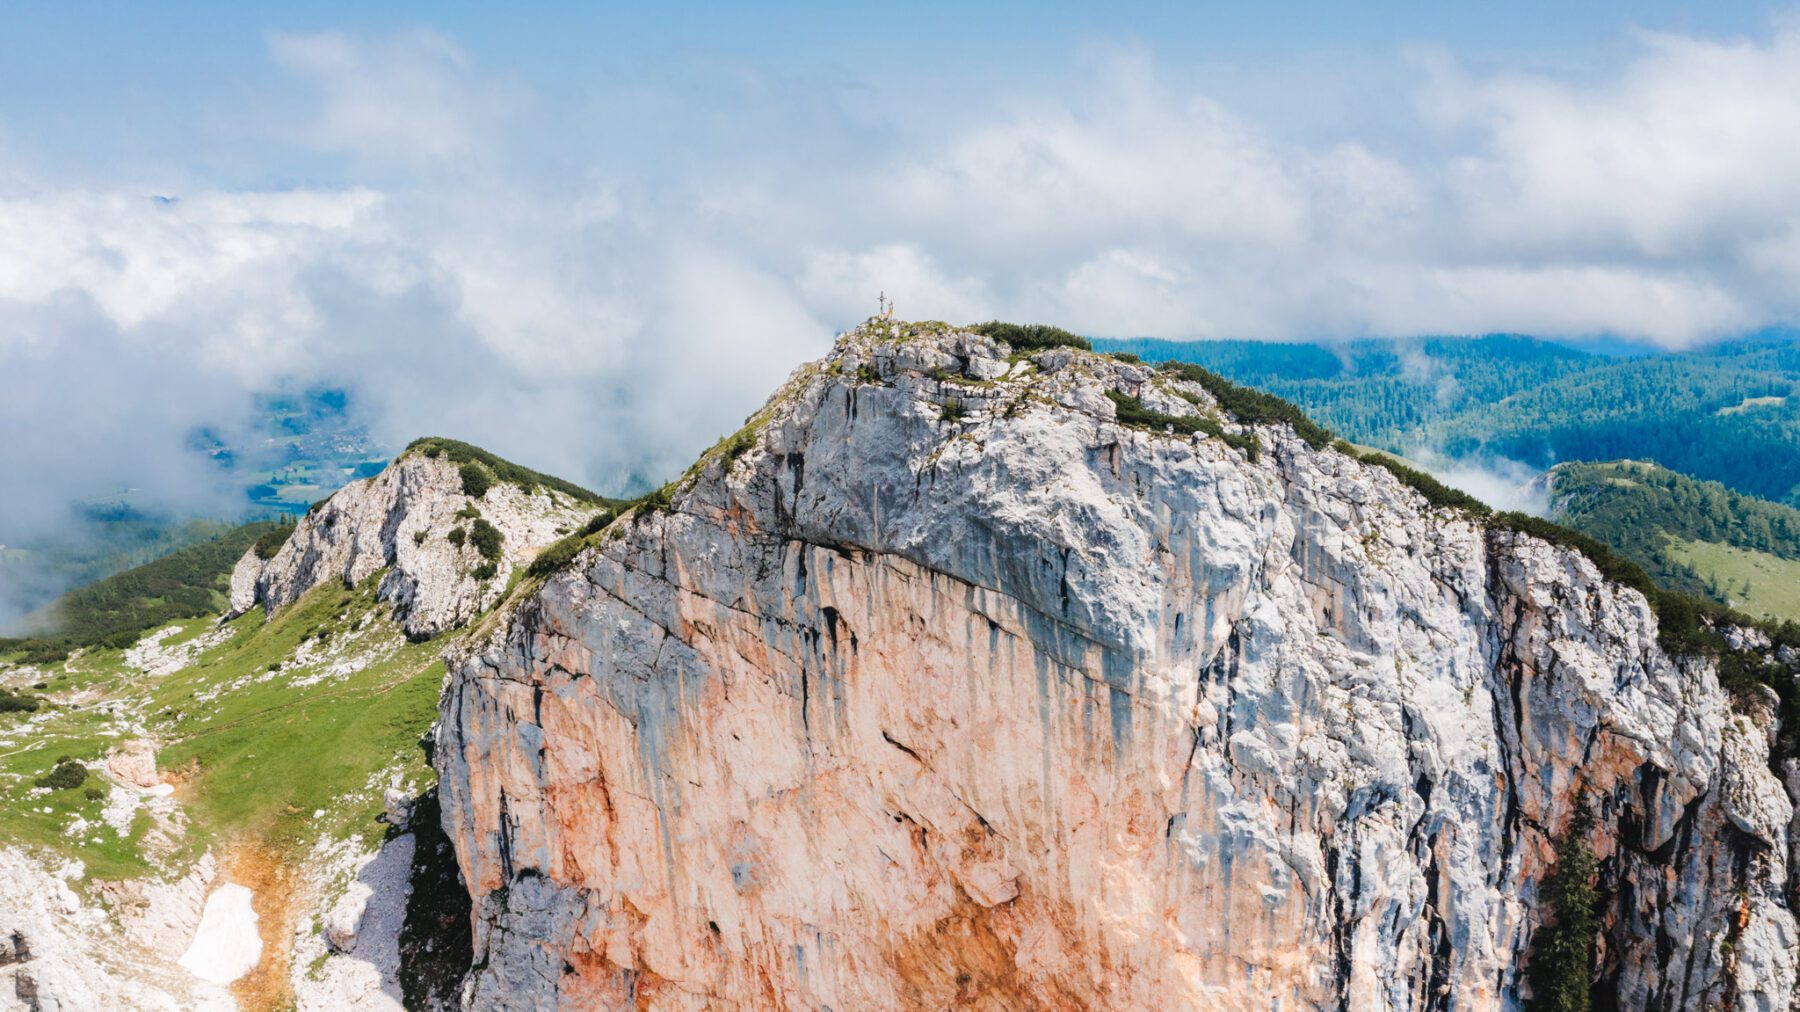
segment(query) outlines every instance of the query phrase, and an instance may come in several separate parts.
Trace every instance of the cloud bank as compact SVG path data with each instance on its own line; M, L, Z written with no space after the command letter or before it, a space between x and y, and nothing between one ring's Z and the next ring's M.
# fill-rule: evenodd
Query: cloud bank
M289 82L242 144L298 152L332 184L228 186L186 167L112 168L73 182L35 172L23 154L0 149L0 466L8 481L0 542L31 536L75 498L129 485L176 507L206 500L209 480L182 448L187 431L241 418L250 391L299 382L348 386L379 435L394 444L427 432L458 436L608 491L673 473L886 291L908 318L1033 320L1114 336L1295 338L1512 331L1551 335L1611 334L1676 348L1800 316L1800 66L1800 25L1784 22L1756 41L1644 35L1619 67L1580 79L1465 69L1444 53L1412 56L1381 138L1298 138L1195 90L1143 48L1097 49L1039 94L973 95L948 104L850 75L811 80L746 67L702 85L640 81L577 96L544 94L503 68L482 67L444 36L272 35L268 54Z

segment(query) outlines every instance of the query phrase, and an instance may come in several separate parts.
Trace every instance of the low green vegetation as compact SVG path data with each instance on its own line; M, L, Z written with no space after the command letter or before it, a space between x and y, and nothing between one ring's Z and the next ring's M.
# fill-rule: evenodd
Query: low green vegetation
M1183 380L1200 384L1215 400L1221 409L1245 425L1289 425L1309 445L1316 449L1329 445L1333 438L1330 432L1315 423L1295 405L1269 393L1235 384L1208 370L1190 363L1168 360L1159 365L1159 370Z
M37 711L43 703L39 697L26 693L22 693L0 686L0 714L13 713L32 713Z
M610 509L604 510L588 520L583 527L546 547L532 561L525 572L528 577L545 578L566 566L621 514Z
M297 525L290 522L284 522L275 526L257 538L252 547L257 557L266 561L274 558L291 537Z
M1024 325L994 321L972 325L966 328L971 332L1006 342L1016 351L1036 351L1064 347L1092 350L1092 345L1089 340L1057 327L1036 324Z
M577 533L558 540L545 548L532 560L526 571L528 576L540 578L549 576L569 564L586 545L586 539L583 534Z
M53 631L25 639L0 640L0 654L15 654L29 663L54 663L80 647L126 647L146 632L178 619L195 617L222 610L230 572L241 556L268 535L291 528L275 523L257 523L241 526L220 537L179 550L147 564L114 575L62 595L45 610L44 619Z
M1226 431L1217 419L1208 415L1176 416L1150 410L1144 407L1140 398L1128 396L1117 391L1109 390L1105 394L1114 403L1118 420L1121 424L1160 432L1170 430L1185 435L1203 433L1223 441L1234 448L1244 451L1252 461L1258 460L1261 448L1260 442L1254 434L1239 434Z
M1365 463L1381 467L1426 498L1434 506L1460 510L1479 517L1487 517L1493 512L1488 505L1472 495L1444 484L1431 475L1406 463L1394 455L1377 450L1365 451L1338 439L1333 445L1338 451Z
M1600 897L1595 886L1596 859L1586 840L1592 821L1579 802L1577 813L1558 841L1556 863L1544 885L1542 899L1547 921L1534 935L1527 969L1533 995L1526 1007L1531 1012L1586 1012L1590 1009L1596 941L1599 930Z
M462 491L472 498L481 498L494 483L486 469L478 463L471 461L462 464L459 469Z
M88 780L88 770L84 764L65 758L58 761L51 771L33 782L37 787L53 790L71 790L83 786Z
M490 562L497 561L501 556L503 540L503 535L498 529L484 518L475 518L469 532L469 541L484 559Z
M643 518L672 510L677 482L670 482L659 487L627 504L627 511L637 518Z
M755 444L757 432L754 426L746 425L723 441L721 450L725 466L728 468L734 463Z
M617 501L599 495L566 480L526 468L470 444L440 437L424 437L408 445L406 452L419 452L432 459L441 456L462 465L475 464L485 469L485 477L519 486L529 492L541 487L554 491L577 501L605 505L616 505ZM465 485L469 482L467 470L463 470ZM468 492L476 497L481 493Z

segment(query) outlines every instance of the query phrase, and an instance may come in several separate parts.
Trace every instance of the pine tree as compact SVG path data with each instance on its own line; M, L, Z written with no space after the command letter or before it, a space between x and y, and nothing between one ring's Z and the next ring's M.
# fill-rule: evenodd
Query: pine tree
M1587 1012L1591 1007L1591 981L1598 924L1598 896L1593 882L1597 864L1585 838L1592 825L1583 798L1557 846L1557 862L1545 883L1542 896L1546 923L1537 930L1529 968L1532 996L1527 1006L1533 1012Z

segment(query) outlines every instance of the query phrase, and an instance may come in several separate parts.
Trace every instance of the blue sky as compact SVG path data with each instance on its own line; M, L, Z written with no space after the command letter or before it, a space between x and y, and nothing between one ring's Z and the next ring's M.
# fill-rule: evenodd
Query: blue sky
M1501 66L1580 75L1602 73L1630 54L1632 33L1650 29L1728 38L1763 34L1784 8L1766 4L1526 3L1024 4L781 4L538 4L515 8L487 3L13 4L0 17L0 135L55 170L103 174L133 159L169 172L194 171L219 180L270 185L356 181L356 171L277 140L245 144L243 119L250 105L278 104L292 81L267 53L270 34L336 31L371 40L423 28L443 33L487 72L517 77L552 102L578 104L596 94L647 82L699 104L738 72L810 78L936 105L948 87L979 101L1070 87L1070 67L1084 49L1100 44L1144 46L1170 71L1246 107L1267 109L1271 127L1319 134L1343 127L1343 103L1327 82L1389 87L1409 51L1439 47L1474 67Z
M35 494L8 500L13 530L51 521L68 500L125 482L177 507L202 508L212 489L182 448L196 425L229 431L257 391L318 382L351 389L369 425L395 445L425 432L462 437L603 489L676 471L888 291L912 318L1037 320L1111 336L1288 339L1505 331L1682 347L1795 321L1800 305L1800 55L1800 15L1785 6L1526 4L786 5L754 11L720 5L12 4L0 10L0 469Z

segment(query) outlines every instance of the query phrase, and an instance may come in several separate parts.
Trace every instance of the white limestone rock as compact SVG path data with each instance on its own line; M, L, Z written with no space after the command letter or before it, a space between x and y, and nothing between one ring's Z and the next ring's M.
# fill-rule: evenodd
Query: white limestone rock
M378 592L411 637L424 638L465 623L500 598L513 570L528 563L539 550L586 522L600 507L542 487L529 492L517 485L497 480L479 499L465 494L456 462L415 450L407 452L377 476L349 484L300 521L288 541L266 562L247 551L233 572L232 618L259 603L272 615L328 579L351 587L384 570ZM457 546L447 539L453 529L469 530L475 519L457 514L472 509L501 532L504 539L494 575L484 580L474 576L484 560L471 541ZM254 570L253 590L247 595L238 590Z
M104 770L107 775L122 784L141 789L155 788L162 781L156 765L154 742L143 738L133 738L116 744L109 748L103 763Z
M257 603L257 582L263 570L264 562L252 545L235 564L229 578L228 589L228 615L234 617L250 611Z
M667 510L628 518L517 606L499 633L451 658L436 755L445 819L478 915L470 1007L787 1007L1498 1008L1516 1004L1556 845L1582 804L1596 817L1588 842L1610 871L1604 969L1623 1007L1789 1007L1796 989L1785 859L1792 810L1768 767L1766 733L1736 716L1711 667L1664 656L1649 605L1574 552L1432 507L1390 474L1270 425L1254 428L1261 452L1117 425L1110 389L1171 415L1209 411L1205 391L1143 367L1063 348L1019 359L984 337L875 323L845 336L825 362L801 369L759 416L749 450L704 461Z
M52 870L20 850L0 847L0 1005L3 1012L221 1012L237 1008L228 991L196 979L178 969L128 930L122 931L105 910L84 901L69 884L82 873L78 864Z
M404 1006L400 979L400 938L411 890L410 874L416 838L402 833L369 852L358 839L335 847L322 843L309 858L306 892L323 910L316 930L310 923L301 925L294 938L291 982L300 1012L399 1012Z

